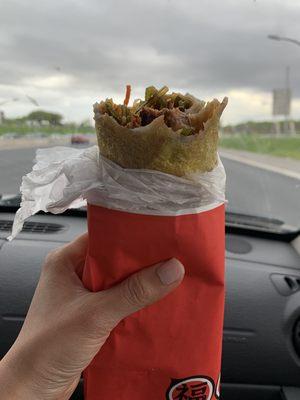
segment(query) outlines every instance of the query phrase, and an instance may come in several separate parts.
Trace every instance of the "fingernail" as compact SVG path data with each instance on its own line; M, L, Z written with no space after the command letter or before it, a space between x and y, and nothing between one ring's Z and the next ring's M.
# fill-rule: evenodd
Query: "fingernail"
M172 258L160 266L156 271L159 277L162 284L165 285L169 285L179 280L183 277L184 273L184 268L182 264L176 259Z

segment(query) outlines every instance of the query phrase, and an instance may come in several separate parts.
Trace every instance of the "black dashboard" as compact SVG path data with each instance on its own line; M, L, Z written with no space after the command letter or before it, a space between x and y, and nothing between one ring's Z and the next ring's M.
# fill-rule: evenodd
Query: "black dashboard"
M270 400L284 399L289 400L300 399L300 256L288 240L281 241L271 235L252 234L248 231L232 231L227 228L226 241L226 300L224 329L221 398L227 400L243 399ZM1 212L0 217L0 359L6 353L16 338L21 327L31 300L39 275L43 259L49 251L86 231L86 218L81 214L55 216L42 214L34 216L26 223L25 228L13 242L6 241L14 214ZM71 399L82 399L82 388L80 384Z

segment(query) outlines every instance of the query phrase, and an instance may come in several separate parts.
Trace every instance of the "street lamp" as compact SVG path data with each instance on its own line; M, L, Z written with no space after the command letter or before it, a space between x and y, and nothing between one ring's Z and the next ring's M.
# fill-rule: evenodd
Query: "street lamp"
M284 41L292 43L297 45L300 46L300 41L292 38L284 37L278 36L280 35L269 34L268 37L269 39L279 41Z
M283 41L289 42L294 44L298 46L300 46L300 41L292 38L280 36L275 34L269 34L268 37L270 40ZM288 89L289 83L289 67L287 67L286 75L287 87Z

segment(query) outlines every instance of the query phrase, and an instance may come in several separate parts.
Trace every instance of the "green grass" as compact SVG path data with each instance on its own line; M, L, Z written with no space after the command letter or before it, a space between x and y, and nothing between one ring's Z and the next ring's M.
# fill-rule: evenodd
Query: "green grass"
M21 136L21 135L31 133L38 133L51 134L56 133L54 134L83 133L94 133L94 127L82 126L77 126L74 124L67 124L60 126L44 126L38 127L36 126L32 127L25 124L17 124L5 123L0 125L0 136L7 133L15 133Z
M220 146L224 148L234 149L266 154L282 157L287 157L295 159L300 160L300 135L297 137L261 137L257 135L244 135L240 134L242 135L227 137L222 137L220 141Z

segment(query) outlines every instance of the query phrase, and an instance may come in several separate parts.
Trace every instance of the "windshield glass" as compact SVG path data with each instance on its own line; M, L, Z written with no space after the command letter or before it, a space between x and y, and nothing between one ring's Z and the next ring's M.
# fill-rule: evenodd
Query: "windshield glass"
M1 2L0 30L0 194L18 194L22 176L31 170L36 148L61 145L82 147L94 145L96 141L93 124L93 103L111 98L122 103L126 84L132 84L132 98L143 98L145 87L152 85L159 87L166 85L174 92L189 93L206 101L228 97L229 103L221 118L220 135L220 155L227 172L227 208L229 212L279 220L288 225L300 227L300 7L299 0L191 0L184 2L177 0L153 0L147 3L136 0L104 0L97 2L92 0L44 1L43 6L35 0L26 3L17 0Z

